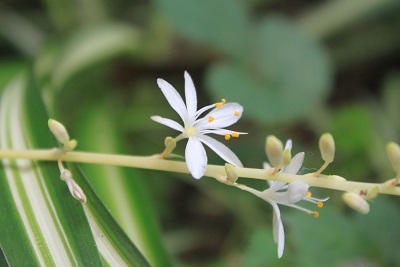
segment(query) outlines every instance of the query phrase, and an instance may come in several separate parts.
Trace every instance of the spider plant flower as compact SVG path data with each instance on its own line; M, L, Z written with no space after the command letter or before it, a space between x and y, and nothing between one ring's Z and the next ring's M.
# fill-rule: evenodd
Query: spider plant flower
M176 142L186 138L188 139L185 151L185 160L188 168L193 177L197 179L201 178L205 173L207 166L207 156L203 144L209 147L223 159L227 162L238 167L242 167L242 164L236 155L226 146L208 135L209 134L223 135L227 141L232 137L239 137L239 135L245 133L224 129L237 122L242 117L243 107L237 103L226 103L225 98L220 102L206 106L197 111L197 100L196 91L192 79L186 71L184 74L185 82L185 92L186 104L174 87L163 79L157 79L158 85L169 103L182 119L183 125L170 119L159 116L152 116L151 119L159 123L181 132L175 139ZM212 109L207 115L200 118L201 114Z
M290 183L275 181L268 181L269 185L269 188L263 191L259 191L249 187L241 185L237 186L241 189L249 192L268 202L273 208L273 230L274 242L277 243L278 249L278 258L282 257L284 249L284 230L279 205L283 205L297 209L307 213L308 214L313 214L315 218L319 218L319 213L302 207L297 204L302 200L316 204L319 208L323 208L323 202L329 199L319 199L311 197L308 184L300 180ZM289 164L283 168L282 173L295 174L299 171L304 160L304 151L294 156ZM270 168L269 164L265 164L264 168Z

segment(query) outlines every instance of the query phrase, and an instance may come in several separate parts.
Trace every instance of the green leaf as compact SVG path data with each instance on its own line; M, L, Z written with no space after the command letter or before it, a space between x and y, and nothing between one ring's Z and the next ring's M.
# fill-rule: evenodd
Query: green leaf
M213 0L190 1L182 0L157 0L158 6L163 13L179 33L193 41L205 43L213 46L222 51L231 55L245 55L248 39L247 37L250 26L248 20L248 16L246 8L240 0L221 0L217 1Z
M326 55L320 46L298 29L289 21L277 16L271 16L255 26L255 33L253 47L249 49L247 63L243 65L228 63L220 63L209 69L207 76L207 82L215 98L219 99L223 97L233 101L239 101L244 106L246 114L257 120L268 123L286 120L295 120L309 115L324 101L327 95L331 78L331 74Z
M61 89L64 84L70 79L84 70L92 66L108 59L113 58L119 55L131 53L137 49L139 37L139 32L134 28L128 25L112 23L97 24L99 25L84 28L73 35L62 48L58 55L53 58L52 64L47 65L48 70L36 70L41 73L51 73L52 85L57 89Z
M88 203L83 205L71 196L65 183L59 179L60 173L56 162L40 162L24 160L4 160L0 172L0 192L4 198L0 205L2 212L0 219L2 226L0 230L0 246L9 265L14 266L113 266L148 266L147 262L110 215L107 210L97 197L75 164L68 165L72 172L75 179L88 197ZM2 149L53 148L56 144L47 127L47 116L33 77L24 73L14 78L3 90L0 105L1 114L0 121L1 126L0 143Z
M83 168L88 177L90 183L118 222L127 234L153 266L172 266L168 255L164 247L159 231L159 227L156 222L156 216L150 204L149 195L153 193L147 190L146 183L146 179L139 170L109 166L84 165ZM101 105L97 102L94 106L86 109L81 119L78 136L79 146L80 150L96 151L108 153L125 153L124 145L117 131L118 127L112 115L115 109L105 102Z

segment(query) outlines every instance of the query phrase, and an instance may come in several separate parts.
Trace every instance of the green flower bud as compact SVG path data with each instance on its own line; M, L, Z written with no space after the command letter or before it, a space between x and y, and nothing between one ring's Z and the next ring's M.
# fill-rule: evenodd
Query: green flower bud
M275 167L282 166L283 162L283 145L281 141L276 137L272 135L268 135L266 139L266 146L265 148L267 156L271 165L271 166Z
M335 153L335 143L333 137L330 133L326 133L322 135L321 136L319 140L319 147L322 158L324 161L329 163L333 162Z

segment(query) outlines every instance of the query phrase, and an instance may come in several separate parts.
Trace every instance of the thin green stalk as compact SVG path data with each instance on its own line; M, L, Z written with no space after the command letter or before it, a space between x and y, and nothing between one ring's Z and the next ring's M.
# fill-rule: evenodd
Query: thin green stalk
M243 168L236 167L235 170L237 175L242 178L280 181L289 183L297 180L301 180L305 182L310 186L318 187L342 191L365 190L377 188L380 194L400 195L400 187L393 186L388 183L368 183L348 181L343 177L335 175L320 175L316 176L312 173L301 175L289 174L280 172L273 175L274 169L265 169ZM61 156L62 161L112 165L166 171L184 173L190 173L185 163L176 161L161 159L157 155L151 156L135 156L107 154L84 152L67 152ZM0 158L18 158L38 160L55 161L60 159L59 149L47 149L45 150L0 150ZM207 169L205 175L222 181L227 175L224 166L212 165L207 165Z

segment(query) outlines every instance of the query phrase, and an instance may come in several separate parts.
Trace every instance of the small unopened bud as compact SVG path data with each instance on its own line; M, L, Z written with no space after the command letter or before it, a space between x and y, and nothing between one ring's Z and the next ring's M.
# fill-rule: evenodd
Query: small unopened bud
M166 137L164 143L167 151L170 153L176 148L176 142L174 138L170 137Z
M333 137L330 133L326 133L322 135L319 140L319 147L321 154L322 158L324 161L329 163L333 162L335 153L335 143Z
M72 141L71 139L68 143L64 144L64 150L67 151L71 151L75 149L77 145L77 142L74 138Z
M283 145L281 141L276 137L272 135L268 135L266 139L266 148L265 148L267 156L271 165L271 166L276 167L281 166L283 163Z
M391 142L387 144L386 149L386 153L389 160L394 170L398 173L400 173L400 148L398 144L394 142Z
M342 195L342 199L348 206L357 211L363 214L368 214L370 210L370 207L368 202L361 196L360 195L353 192L347 192Z
M86 197L82 190L79 186L74 180L70 171L66 169L62 169L62 171L60 177L63 181L65 181L67 185L72 196L76 199L83 203L86 203Z
M80 187L73 179L70 179L66 181L67 184L70 192L73 197L83 203L86 203L87 200L85 195Z
M291 153L291 151L286 149L283 152L283 165L286 166L290 163L292 158Z
M232 184L236 182L238 178L238 176L236 172L236 167L228 163L225 164L225 169L227 176L227 180L232 183Z
M366 200L370 200L374 199L378 196L379 192L379 189L376 185L375 187L368 189L366 194L365 197Z
M49 128L59 142L64 145L68 143L70 138L66 129L61 123L55 120L49 118L48 123Z

